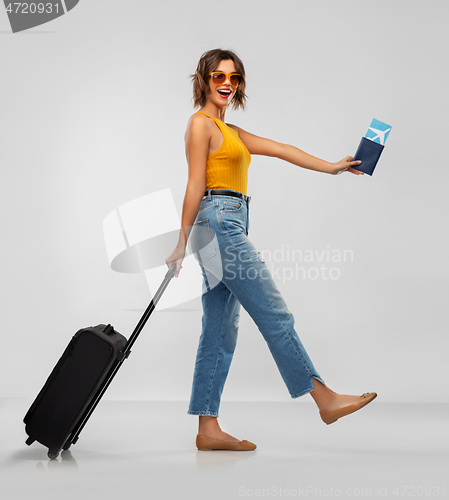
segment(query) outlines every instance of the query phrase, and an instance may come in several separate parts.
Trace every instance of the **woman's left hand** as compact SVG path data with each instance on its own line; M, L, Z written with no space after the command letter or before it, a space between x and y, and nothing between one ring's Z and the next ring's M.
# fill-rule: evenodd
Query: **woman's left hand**
M363 163L359 160L354 162L352 156L348 156L338 162L332 164L332 174L335 175L342 174L340 173L347 171L359 175L363 175L364 173L351 167L353 166L357 166Z

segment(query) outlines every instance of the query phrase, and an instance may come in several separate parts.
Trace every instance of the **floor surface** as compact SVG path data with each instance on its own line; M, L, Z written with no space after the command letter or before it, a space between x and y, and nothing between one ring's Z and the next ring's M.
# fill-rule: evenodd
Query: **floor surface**
M254 452L200 451L196 450L197 417L186 414L188 402L150 402L102 401L84 430L77 444L53 461L48 460L46 448L37 443L27 447L24 442L26 437L22 420L32 401L21 399L0 400L1 421L0 436L0 479L2 500L80 499L200 499L275 498L449 498L449 403L423 404L382 403L376 400L358 412L347 416L328 426L321 421L314 402L258 403L222 402L219 421L223 430L241 439L247 439L258 444Z

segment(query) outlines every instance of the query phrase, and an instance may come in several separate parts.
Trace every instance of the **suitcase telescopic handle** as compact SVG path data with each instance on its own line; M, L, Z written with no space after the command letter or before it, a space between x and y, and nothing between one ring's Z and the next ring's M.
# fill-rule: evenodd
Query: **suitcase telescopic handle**
M173 277L176 269L176 262L174 262L167 271L163 281L156 292L149 305L142 316L128 340L122 352L123 352L125 359L129 356L131 348L148 320L160 298L164 292L168 285L170 281Z

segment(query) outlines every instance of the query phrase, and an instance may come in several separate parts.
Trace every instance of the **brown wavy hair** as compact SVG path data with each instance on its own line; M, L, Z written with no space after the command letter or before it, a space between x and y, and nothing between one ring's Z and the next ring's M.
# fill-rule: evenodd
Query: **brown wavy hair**
M196 71L190 77L193 82L193 94L194 108L203 107L206 103L209 90L210 73L216 70L219 64L223 60L233 60L237 73L241 74L244 78L230 102L235 110L241 108L245 111L245 104L247 97L245 93L246 82L245 81L245 72L243 63L239 57L232 51L219 48L208 51L203 54L200 59Z

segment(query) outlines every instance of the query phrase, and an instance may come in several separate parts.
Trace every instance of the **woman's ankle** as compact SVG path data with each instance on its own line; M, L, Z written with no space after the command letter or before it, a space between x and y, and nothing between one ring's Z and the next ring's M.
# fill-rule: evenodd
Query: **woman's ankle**
M338 394L333 391L328 387L320 382L313 379L314 390L309 393L314 400L320 410L326 409L328 407L333 405Z
M222 431L218 423L218 417L206 416L199 416L198 434L202 434L206 435L210 433L218 431Z

